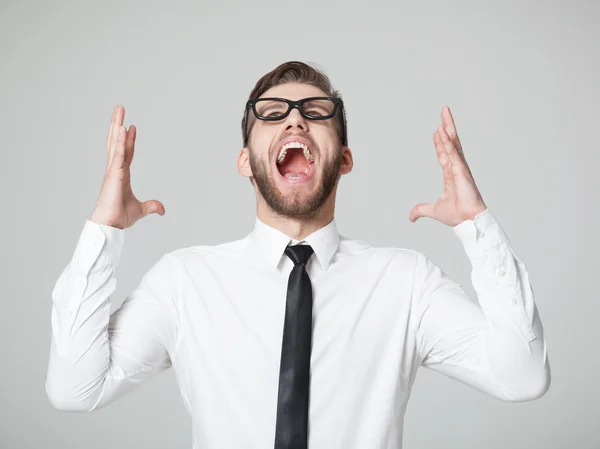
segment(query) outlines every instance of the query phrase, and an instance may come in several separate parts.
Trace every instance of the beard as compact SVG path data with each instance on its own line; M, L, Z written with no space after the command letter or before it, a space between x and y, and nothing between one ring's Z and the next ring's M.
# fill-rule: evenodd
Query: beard
M267 160L257 158L253 150L249 148L249 161L253 176L250 178L267 204L276 214L291 218L312 218L317 215L332 193L337 182L342 161L342 149L337 150L332 159L323 159L321 169L312 176L318 175L317 190L307 195L303 192L295 192L283 195L277 187L273 178L269 173Z

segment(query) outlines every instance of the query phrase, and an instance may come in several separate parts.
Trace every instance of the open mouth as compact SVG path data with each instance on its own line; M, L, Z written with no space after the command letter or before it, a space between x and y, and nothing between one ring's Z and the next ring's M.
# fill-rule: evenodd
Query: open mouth
M296 183L300 182L304 182L311 178L314 171L313 166L314 162L314 158L310 149L306 144L299 142L293 141L287 143L280 148L276 161L277 168L281 176L288 182Z

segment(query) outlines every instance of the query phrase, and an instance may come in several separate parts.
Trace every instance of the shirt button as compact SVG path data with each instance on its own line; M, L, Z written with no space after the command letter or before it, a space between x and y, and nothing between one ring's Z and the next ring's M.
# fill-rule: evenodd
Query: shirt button
M504 276L506 273L505 269L502 267L498 269L497 272L499 276Z
M478 239L484 238L485 237L485 233L481 231L478 231L477 234Z
M519 302L520 301L516 298L513 298L512 301L513 304L517 305Z

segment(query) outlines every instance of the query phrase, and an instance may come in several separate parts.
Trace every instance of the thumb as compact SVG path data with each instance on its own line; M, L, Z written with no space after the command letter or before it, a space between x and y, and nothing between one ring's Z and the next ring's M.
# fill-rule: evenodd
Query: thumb
M143 216L145 216L153 213L157 213L161 216L165 214L165 209L162 203L156 200L150 200L145 202L140 206L142 206Z
M413 208L410 213L409 218L410 222L414 222L422 217L426 217L433 218L433 205L426 203L420 203Z

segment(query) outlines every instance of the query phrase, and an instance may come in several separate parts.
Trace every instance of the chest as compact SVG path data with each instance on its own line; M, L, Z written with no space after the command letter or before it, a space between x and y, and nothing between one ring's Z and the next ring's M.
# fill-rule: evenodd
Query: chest
M247 437L273 434L276 412L283 331L290 264L272 270L222 258L196 265L181 277L178 339L172 359L181 389L198 428L223 439L223 432L216 431L223 422L228 428L245 429ZM351 429L378 414L377 425L385 426L387 413L393 413L391 404L398 391L408 391L415 369L414 328L411 317L412 274L382 258L356 262L357 257L347 263L337 261L326 270L310 264L308 268L313 294L313 321L310 372L310 416L314 438L326 440L336 426Z
M182 279L181 318L179 333L180 346L188 349L192 357L203 358L202 363L218 363L226 370L245 365L279 366L290 265L276 270L223 260L223 265L199 265ZM358 363L367 362L378 356L390 338L406 336L410 326L410 277L405 273L386 269L384 265L349 263L333 265L324 271L314 264L309 264L308 268L313 294L313 334L312 363L316 365L323 360L337 360L341 363Z

